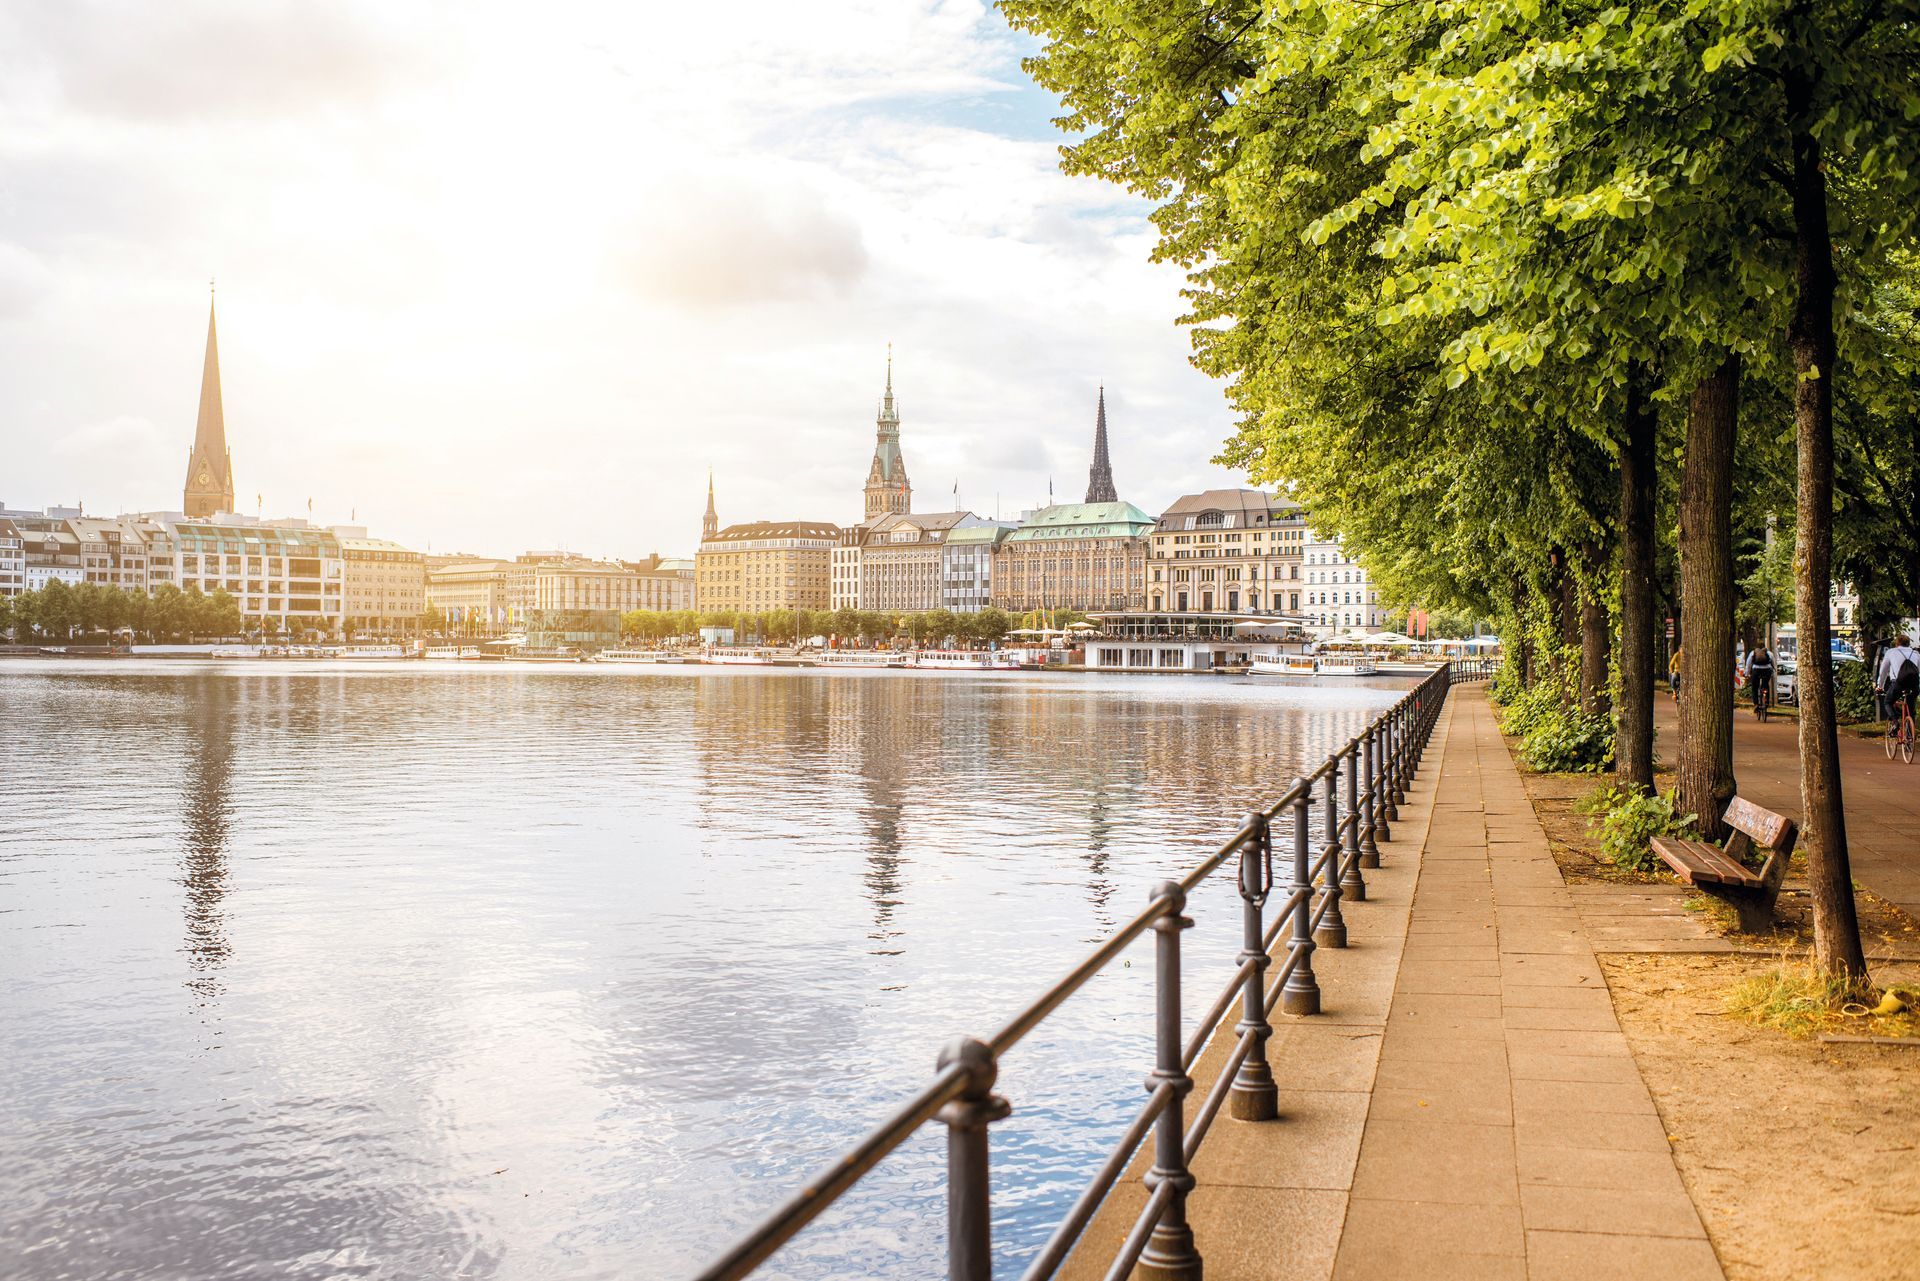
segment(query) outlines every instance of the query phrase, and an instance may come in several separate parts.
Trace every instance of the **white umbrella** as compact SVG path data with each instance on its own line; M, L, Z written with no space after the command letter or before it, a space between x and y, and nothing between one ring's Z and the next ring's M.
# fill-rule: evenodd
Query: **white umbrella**
M1464 642L1468 648L1490 648L1499 646L1501 642L1497 636L1487 635L1473 637Z

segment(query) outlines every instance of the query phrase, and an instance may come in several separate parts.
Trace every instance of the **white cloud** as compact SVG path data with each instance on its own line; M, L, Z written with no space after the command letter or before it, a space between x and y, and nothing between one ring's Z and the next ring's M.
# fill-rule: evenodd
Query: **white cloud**
M32 425L34 438L10 456L8 501L115 493L130 507L165 507L177 500L176 458L191 443L208 275L219 275L227 415L239 487L273 511L348 514L414 544L498 551L558 543L601 552L689 551L714 465L723 516L857 517L886 342L895 343L908 465L925 501L942 504L956 478L977 509L1014 508L1083 485L1097 383L1106 381L1122 493L1153 510L1185 488L1230 481L1207 463L1229 426L1218 391L1188 366L1176 272L1149 263L1144 207L1107 184L1061 176L1042 102L1017 71L1024 44L982 3L745 4L725 16L683 6L558 3L532 21L517 2L428 9L361 1L318 6L186 0L165 6L41 4L0 15L0 150L11 248L0 246L0 316L33 314L0 345L0 423ZM143 476L49 443L116 420L150 422L165 442Z

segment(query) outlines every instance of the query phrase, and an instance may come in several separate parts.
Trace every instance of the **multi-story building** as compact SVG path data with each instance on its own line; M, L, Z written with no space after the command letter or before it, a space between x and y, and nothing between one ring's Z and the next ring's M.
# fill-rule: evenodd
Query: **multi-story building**
M426 574L425 591L427 604L445 615L450 631L479 636L493 636L505 630L510 620L508 581L510 563L502 560L470 558L449 562L429 569Z
M150 593L164 584L176 584L176 539L168 522L152 516L136 515L121 518L144 543L146 558L146 588Z
M888 514L859 525L858 609L897 612L924 612L942 607L944 546L952 532L986 523L968 511L927 514ZM835 552L845 551L848 531L844 531Z
M1312 629L1325 638L1377 630L1389 611L1380 605L1377 591L1364 566L1353 559L1337 539L1322 538L1309 529L1303 538L1303 593L1301 613L1311 618Z
M691 610L694 606L694 566L692 560L679 560L664 558L655 553L642 560L620 562L635 576L634 591L635 604L625 608L653 611L674 611Z
M1056 504L1032 513L1006 536L992 570L991 604L1014 613L1038 609L1137 610L1144 608L1147 558L1154 519L1129 502Z
M956 613L976 613L991 604L993 571L997 553L1015 526L1012 522L982 521L976 524L954 529L948 534L941 553L941 588L940 607Z
M1182 496L1165 511L1153 530L1146 588L1148 611L1176 613L1300 613L1305 593L1302 576L1306 529L1303 508L1289 500L1250 489L1223 489Z
M61 521L25 523L15 520L22 533L24 560L23 578L27 591L38 591L54 581L77 586L86 581L86 572L80 539Z
M339 540L344 569L344 622L349 633L374 633L387 636L417 634L426 608L426 572L422 554L389 540L370 538L363 527L337 526L331 530Z
M26 591L26 565L23 534L10 520L0 519L0 598L17 596Z
M64 523L78 541L86 581L132 591L144 592L150 589L149 573L150 547L134 518L106 519L80 516Z
M340 631L345 618L345 563L339 538L331 531L310 526L304 520L262 521L228 514L216 520L179 520L170 525L175 541L175 579L183 589L197 588L207 594L223 589L233 597L247 623L289 630Z
M871 525L870 520L841 529L834 547L829 550L829 607L835 610L860 608L860 570L865 541Z
M727 526L703 541L696 559L696 593L701 609L758 612L779 609L828 609L831 554L840 539L841 529L832 523L811 521L760 521Z

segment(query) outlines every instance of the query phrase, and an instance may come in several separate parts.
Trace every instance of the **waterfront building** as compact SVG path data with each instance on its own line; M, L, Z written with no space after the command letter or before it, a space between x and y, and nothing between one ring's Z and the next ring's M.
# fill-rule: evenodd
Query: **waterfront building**
M701 609L758 612L779 609L825 609L829 607L831 555L842 533L833 523L812 521L757 521L727 526L702 543L696 558L696 594Z
M942 607L944 550L947 538L955 531L986 523L968 511L927 514L888 514L857 527L860 532L858 568L858 609L888 612L924 612ZM836 552L845 549L845 531Z
M1253 489L1219 489L1180 497L1163 513L1152 534L1146 593L1148 611L1176 613L1299 613L1303 607L1303 557L1307 530L1303 508L1292 501Z
M152 592L164 584L176 584L176 540L169 522L150 515L133 515L119 518L141 541L145 548L146 570L145 590Z
M235 511L235 496L230 453L225 434L214 309L210 301L209 318L200 397L194 444L190 452L183 495L183 513L188 518L202 518Z
M170 525L175 542L175 579L183 590L228 591L248 625L271 629L339 632L345 619L345 567L340 540L331 530L317 528L300 519L264 521L228 513L215 520L178 520Z
M889 346L885 388L876 421L876 444L864 491L865 519L871 521L883 515L908 513L911 509L911 488L901 450L899 414L894 395L891 376L891 350Z
M0 597L16 597L26 590L26 565L23 534L10 520L0 519Z
M688 610L694 607L694 568L691 560L670 560L653 553L643 560L620 562L634 577L631 593L635 603L623 608L653 611L673 611Z
M992 602L993 570L998 553L1015 526L1013 522L981 521L976 524L955 528L948 534L941 551L941 590L939 607L957 613L977 613Z
M1085 503L1111 503L1119 501L1113 478L1109 455L1107 425L1104 401L1104 385L1099 390L1096 418L1096 428L1094 448Z
M860 569L865 540L872 522L865 521L842 529L829 555L829 609L856 609L860 608Z
M76 586L86 581L86 572L79 538L61 521L43 522L30 525L15 524L21 529L23 541L23 579L27 591L37 591L56 581Z
M1056 504L1033 513L1006 536L992 570L991 602L1012 613L1037 609L1134 610L1144 609L1147 559L1154 519L1129 502Z
M363 527L337 526L331 530L339 539L344 570L343 610L347 632L368 632L391 636L417 634L426 606L426 570L421 554L389 540L369 538Z
M1302 572L1304 585L1301 613L1307 615L1316 634L1326 638L1378 630L1389 611L1380 605L1377 591L1364 565L1354 559L1336 538L1323 538L1310 530L1304 535Z
M108 519L82 516L64 521L77 542L85 581L143 593L149 589L149 546L131 518Z
M600 560L558 551L529 551L507 566L507 605L510 622L521 623L533 612L614 612L691 608L691 596L686 579L678 569L663 570L657 554L641 562Z
M466 557L427 568L424 587L427 604L445 615L449 631L478 636L494 636L506 628L510 619L508 587L509 561Z

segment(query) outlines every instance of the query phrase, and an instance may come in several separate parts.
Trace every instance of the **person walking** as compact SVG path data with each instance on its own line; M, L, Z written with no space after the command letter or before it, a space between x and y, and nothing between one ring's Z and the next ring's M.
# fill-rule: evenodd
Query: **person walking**
M1676 646L1671 653L1668 666L1669 682L1673 698L1677 702L1679 698L1680 687L1683 646Z

